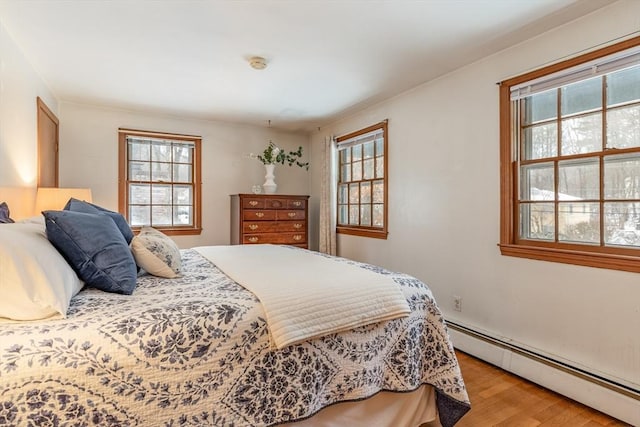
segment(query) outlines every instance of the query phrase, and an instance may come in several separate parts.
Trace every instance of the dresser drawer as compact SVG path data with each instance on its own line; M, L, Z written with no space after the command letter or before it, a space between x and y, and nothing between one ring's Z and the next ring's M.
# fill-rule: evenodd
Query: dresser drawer
M304 220L305 218L305 211L303 210L278 210L276 216L277 220Z
M289 199L288 201L287 199L287 208L290 209L306 209L306 200L293 200Z
M269 199L265 199L265 208L268 209L286 209L287 207L287 199L273 198L267 198Z
M304 232L306 229L306 221L244 221L242 226L243 228L243 232L248 234L255 233L286 232Z
M249 198L242 200L243 208L246 209L264 209L265 207L265 199Z
M266 198L264 199L245 199L243 202L243 207L246 209L306 209L306 200L287 199L281 198Z
M243 240L243 244L260 244L264 243L283 244L301 244L306 243L306 233L302 232L297 233L275 233L253 234L245 234Z
M276 220L276 211L272 210L243 210L243 220L248 221L246 220L257 221L265 221Z

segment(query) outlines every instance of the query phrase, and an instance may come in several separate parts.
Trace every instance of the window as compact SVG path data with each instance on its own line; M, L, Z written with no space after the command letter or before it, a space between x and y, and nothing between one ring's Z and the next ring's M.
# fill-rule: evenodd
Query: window
M119 134L119 208L134 229L143 226L152 226L170 235L187 234L199 234L201 230L200 183L200 149L201 137L120 129Z
M612 269L640 272L640 36L503 82L500 90L501 146L501 253L506 255Z
M338 159L337 226L337 233L348 234L387 239L387 121L380 123L347 135L337 138Z

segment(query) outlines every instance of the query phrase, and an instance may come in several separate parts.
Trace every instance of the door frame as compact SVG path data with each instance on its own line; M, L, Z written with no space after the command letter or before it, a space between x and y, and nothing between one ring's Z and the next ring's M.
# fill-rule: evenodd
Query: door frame
M57 117L48 107L40 97L37 97L37 141L38 147L37 156L38 170L37 183L38 187L43 186L43 175L48 174L52 169L54 172L54 183L53 187L59 187L59 121ZM45 150L50 149L51 143L53 143L55 155L54 156L54 165L46 164L42 161ZM47 137L41 129L46 125L52 126L55 130L54 135L54 141L47 140ZM52 187L49 184L45 186Z

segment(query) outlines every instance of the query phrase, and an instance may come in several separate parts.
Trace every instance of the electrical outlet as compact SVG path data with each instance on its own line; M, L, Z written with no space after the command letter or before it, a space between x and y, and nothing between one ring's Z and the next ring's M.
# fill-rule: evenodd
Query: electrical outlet
M462 312L462 297L455 295L453 297L453 307L454 311L461 312Z

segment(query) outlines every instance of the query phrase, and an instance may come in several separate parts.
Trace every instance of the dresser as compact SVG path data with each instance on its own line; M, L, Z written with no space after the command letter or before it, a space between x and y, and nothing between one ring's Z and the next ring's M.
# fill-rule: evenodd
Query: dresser
M308 248L308 202L309 196L303 195L293 195L271 194L266 195L244 194L233 194L231 198L231 244L262 244L266 243L279 244L286 244Z

